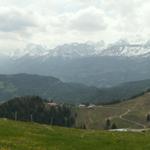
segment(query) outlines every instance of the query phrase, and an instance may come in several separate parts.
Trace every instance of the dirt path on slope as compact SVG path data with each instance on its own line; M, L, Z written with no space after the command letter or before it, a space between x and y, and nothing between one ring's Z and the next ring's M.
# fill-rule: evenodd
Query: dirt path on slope
M119 116L120 119L127 122L131 123L143 128L147 128L146 127L145 125L140 123L136 121L131 120L124 118L125 116L136 108L137 104L136 104L131 108L133 109L129 109ZM117 108L113 107L109 107L101 106L101 108L106 108L117 109L121 109L119 108L115 107ZM118 116L116 115L108 117L111 119L118 118Z
M128 109L127 111L119 116L120 119L128 122L134 124L143 128L147 128L146 127L145 125L140 123L136 121L130 120L123 117L125 116L132 111L131 110L131 109ZM132 110L133 110L134 109L132 109Z

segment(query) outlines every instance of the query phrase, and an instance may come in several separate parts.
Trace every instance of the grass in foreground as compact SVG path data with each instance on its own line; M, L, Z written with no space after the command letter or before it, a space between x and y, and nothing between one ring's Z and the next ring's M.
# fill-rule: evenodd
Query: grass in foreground
M98 131L88 130L70 129L57 127L53 127L45 125L41 125L32 123L16 122L15 121L3 120L1 118L0 123L0 150L102 150L131 150L129 149L136 150L146 150L150 149L150 144L149 140L150 138L150 134L149 132L143 133L122 133L114 132Z

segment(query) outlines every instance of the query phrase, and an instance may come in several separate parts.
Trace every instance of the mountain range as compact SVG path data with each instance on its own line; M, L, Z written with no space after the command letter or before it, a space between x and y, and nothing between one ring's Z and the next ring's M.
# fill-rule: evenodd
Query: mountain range
M37 74L42 75L53 76L60 79L65 82L72 82L85 84L89 86L104 87L110 87L115 86L122 83L127 82L142 80L150 78L150 42L148 41L143 44L139 43L130 43L124 40L121 40L115 43L107 45L102 41L98 43L86 42L88 43L76 43L66 44L58 46L53 49L49 49L43 46L39 45L30 44L25 48L20 51L22 52L17 51L10 55L0 55L0 74L13 74L22 73Z
M20 50L16 50L16 51L12 53L12 57L22 57L27 56L36 57L41 56L54 57L60 57L73 59L75 58L93 56L116 56L137 57L135 56L149 57L150 55L150 41L146 41L145 43L141 42L129 43L128 41L124 40L120 40L111 44L105 44L104 40L96 43L92 42L80 43L73 43L56 46L55 48L51 49L50 49L45 46L40 45L36 44L29 44L24 48L19 51Z

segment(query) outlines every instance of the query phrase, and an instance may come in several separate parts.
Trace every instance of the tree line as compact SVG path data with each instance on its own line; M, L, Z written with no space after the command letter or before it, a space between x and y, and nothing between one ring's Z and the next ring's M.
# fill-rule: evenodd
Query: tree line
M75 122L75 118L76 116L72 110L72 107L68 105L62 104L55 106L51 106L49 105L49 101L43 99L37 96L25 96L23 97L17 97L10 100L0 105L0 117L2 118L6 118L16 120L25 121L29 121L46 124L62 126L70 127L74 126Z

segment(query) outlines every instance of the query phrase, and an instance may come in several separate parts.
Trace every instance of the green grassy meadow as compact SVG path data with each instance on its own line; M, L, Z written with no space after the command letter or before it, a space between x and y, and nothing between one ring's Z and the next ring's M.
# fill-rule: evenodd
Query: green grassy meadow
M41 125L33 123L18 122L7 120L1 119L0 122L0 150L131 150L129 149L136 150L146 150L150 149L150 134L148 131L144 133L118 132L100 131L90 130L70 129L68 128L54 127L46 125Z

